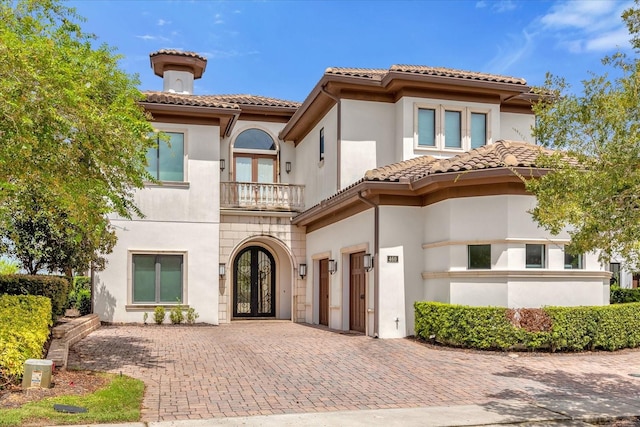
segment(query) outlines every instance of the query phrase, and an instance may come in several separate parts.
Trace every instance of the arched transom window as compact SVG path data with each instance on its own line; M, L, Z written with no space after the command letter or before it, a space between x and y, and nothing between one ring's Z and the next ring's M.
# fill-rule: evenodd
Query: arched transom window
M248 182L271 183L276 181L277 146L275 142L269 134L262 130L258 129L247 129L239 134L236 139L233 147L235 180L237 182Z

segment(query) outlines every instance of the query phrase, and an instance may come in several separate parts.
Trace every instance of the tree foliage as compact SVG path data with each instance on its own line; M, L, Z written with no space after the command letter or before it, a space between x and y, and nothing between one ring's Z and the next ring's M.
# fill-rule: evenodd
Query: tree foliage
M0 145L0 228L6 252L17 254L27 270L37 266L51 270L69 268L86 269L91 261L100 260L99 253L108 253L113 245L114 236L106 217L110 212L128 218L139 213L133 202L134 189L142 187L147 178L145 153L155 143L148 136L152 129L146 114L138 102L142 96L137 88L138 80L119 69L117 55L106 44L95 48L96 38L81 31L81 19L73 10L55 0L0 0Z
M620 53L602 60L618 76L612 79L607 75L592 75L590 79L583 81L582 93L573 95L563 79L548 75L544 87L540 88L541 100L533 107L536 115L535 137L542 145L561 151L551 156L540 156L539 164L552 170L541 179L528 181L528 187L537 197L538 203L533 212L534 218L543 226L555 234L567 226L572 240L571 249L575 254L598 250L602 261L607 261L614 255L622 256L632 266L638 266L640 250L640 62L636 57ZM637 4L622 15L630 32L636 52L640 49L640 11ZM566 162L567 155L578 162Z

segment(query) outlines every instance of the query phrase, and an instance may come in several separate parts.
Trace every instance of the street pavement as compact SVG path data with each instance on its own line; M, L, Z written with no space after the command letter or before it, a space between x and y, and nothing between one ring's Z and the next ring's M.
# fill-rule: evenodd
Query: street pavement
M408 339L381 340L283 321L238 321L222 326L171 326L143 325L103 326L72 347L69 358L69 367L126 374L144 381L146 388L142 411L142 422L130 425L162 427L245 425L249 426L338 425L422 426L521 425L587 425L640 415L640 378L630 375L640 373L640 350L567 354L484 352L434 347Z

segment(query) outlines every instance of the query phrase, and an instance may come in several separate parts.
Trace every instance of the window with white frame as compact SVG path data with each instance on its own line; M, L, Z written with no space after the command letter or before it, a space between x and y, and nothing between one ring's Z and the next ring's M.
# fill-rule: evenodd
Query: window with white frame
M584 269L584 258L583 254L574 255L568 252L565 246L564 261L564 269Z
M133 304L160 304L181 303L183 299L183 264L184 260L182 254L134 254L132 257L132 282Z
M146 156L147 162L147 170L151 176L160 181L177 182L184 182L184 134L176 132L163 132L163 137L158 134L155 135L157 146L149 149Z
M545 268L545 255L546 249L544 244L525 244L525 262L526 268Z
M477 148L487 144L490 139L489 131L490 127L490 111L466 107L454 107L443 105L417 105L415 119L415 132L416 148L433 148L443 150L467 150Z

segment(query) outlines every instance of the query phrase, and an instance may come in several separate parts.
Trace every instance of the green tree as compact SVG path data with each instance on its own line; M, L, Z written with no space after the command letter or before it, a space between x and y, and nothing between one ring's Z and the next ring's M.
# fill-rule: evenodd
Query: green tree
M40 264L40 268L56 269L71 267L83 270L98 257L94 254L112 250L114 236L106 216L111 213L128 218L141 214L134 204L134 190L151 178L146 172L146 151L155 144L148 136L152 130L148 116L139 104L142 95L137 88L138 80L122 71L118 65L119 56L107 45L94 46L96 39L80 30L81 19L72 9L54 0L0 0L0 151L0 226L6 253L33 253L25 258L18 256L29 270ZM34 226L30 240L24 232ZM65 252L64 256L50 257L54 252Z
M541 100L534 107L537 122L534 131L537 141L543 145L560 151L550 156L540 156L539 163L552 171L540 179L528 181L528 187L537 197L538 203L532 214L540 224L555 234L566 226L572 239L571 252L580 253L596 250L600 252L602 261L608 261L613 254L622 256L631 265L638 265L640 250L640 63L636 57L620 53L602 60L617 77L592 74L591 79L585 80L580 94L572 94L563 79L548 75L544 87L540 88ZM623 18L630 32L636 53L640 47L640 12L637 4L623 13ZM575 160L567 162L567 156Z

